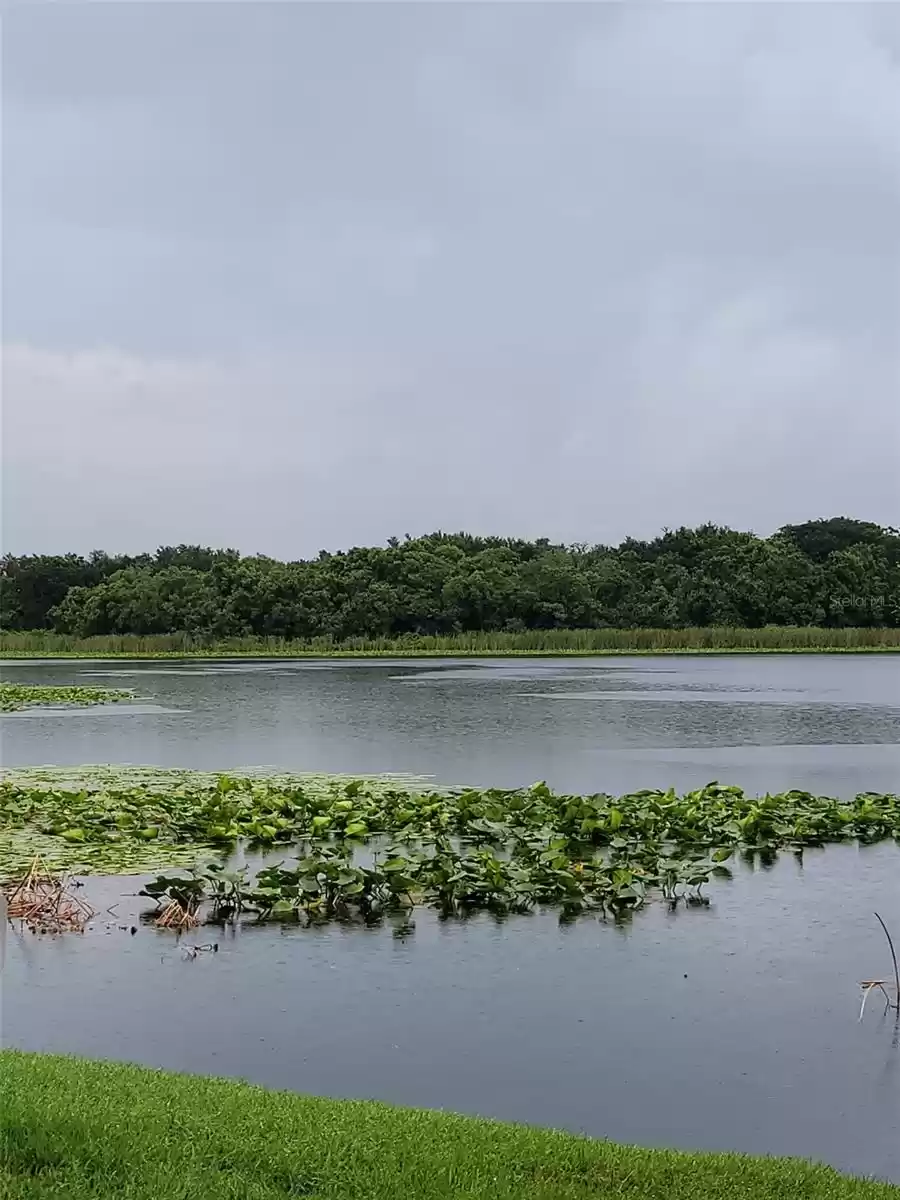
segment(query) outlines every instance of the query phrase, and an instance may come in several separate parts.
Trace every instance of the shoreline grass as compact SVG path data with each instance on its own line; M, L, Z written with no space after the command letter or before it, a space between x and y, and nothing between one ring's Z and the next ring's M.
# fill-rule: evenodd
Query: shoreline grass
M277 1200L305 1196L313 1200L623 1200L889 1200L898 1200L900 1188L887 1183L852 1178L802 1160L649 1149L598 1141L571 1134L434 1111L400 1108L373 1101L335 1100L271 1091L241 1082L172 1074L135 1066L0 1050L0 1084L4 1100L0 1116L0 1185L10 1200L45 1200L75 1197L85 1200Z
M247 637L212 641L179 634L139 636L131 635L77 638L45 631L0 633L0 656L8 658L188 658L207 657L262 658L495 657L585 656L667 654L801 653L900 653L900 628L874 627L772 627L755 629L719 627L674 629L605 629L459 633L454 635L384 637L336 642L322 637L306 641Z

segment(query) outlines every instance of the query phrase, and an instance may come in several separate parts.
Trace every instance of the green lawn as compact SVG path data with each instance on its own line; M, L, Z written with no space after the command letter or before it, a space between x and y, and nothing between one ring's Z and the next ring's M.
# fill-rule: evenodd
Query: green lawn
M635 1149L563 1134L432 1112L399 1109L372 1102L336 1101L272 1092L240 1083L165 1074L134 1067L6 1051L0 1054L2 1144L0 1148L0 1194L13 1200L117 1198L124 1200L272 1200L291 1197L325 1200L588 1200L899 1200L900 1187L845 1179L831 1170L796 1161Z

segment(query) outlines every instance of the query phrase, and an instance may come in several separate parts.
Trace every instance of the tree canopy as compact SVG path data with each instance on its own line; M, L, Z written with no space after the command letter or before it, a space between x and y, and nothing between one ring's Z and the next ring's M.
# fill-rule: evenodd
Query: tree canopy
M0 622L8 630L48 629L80 636L126 634L183 633L214 638L254 635L295 639L327 636L336 639L389 635L562 628L805 625L900 626L900 533L895 529L842 517L785 526L768 539L714 525L668 530L649 542L628 538L617 547L440 533L320 555L312 560L288 562L197 546L162 547L153 554L114 556L98 551L89 554L7 556L0 561Z

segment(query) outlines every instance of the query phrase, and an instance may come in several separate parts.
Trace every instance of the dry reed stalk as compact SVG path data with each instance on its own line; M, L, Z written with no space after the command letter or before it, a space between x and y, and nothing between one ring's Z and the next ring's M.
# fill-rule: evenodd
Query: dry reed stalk
M174 929L180 932L186 929L193 928L200 924L200 920L196 913L184 907L177 900L171 900L156 919L155 923L157 927L162 928Z
M47 869L39 857L35 857L26 875L17 883L9 887L5 894L7 919L22 921L32 932L43 933L82 932L88 922L94 915L94 909L71 891L71 877L67 875L58 876Z

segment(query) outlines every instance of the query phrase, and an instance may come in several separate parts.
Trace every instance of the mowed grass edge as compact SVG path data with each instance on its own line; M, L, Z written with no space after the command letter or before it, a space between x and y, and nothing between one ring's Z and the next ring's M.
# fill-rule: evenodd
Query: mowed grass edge
M333 1200L588 1200L898 1200L900 1189L887 1184L846 1178L827 1168L795 1160L640 1149L560 1133L437 1112L403 1109L369 1101L337 1101L269 1091L244 1083L164 1073L133 1066L5 1050L0 1053L0 1193L12 1200L46 1200L51 1197L115 1200L278 1200L289 1197Z

